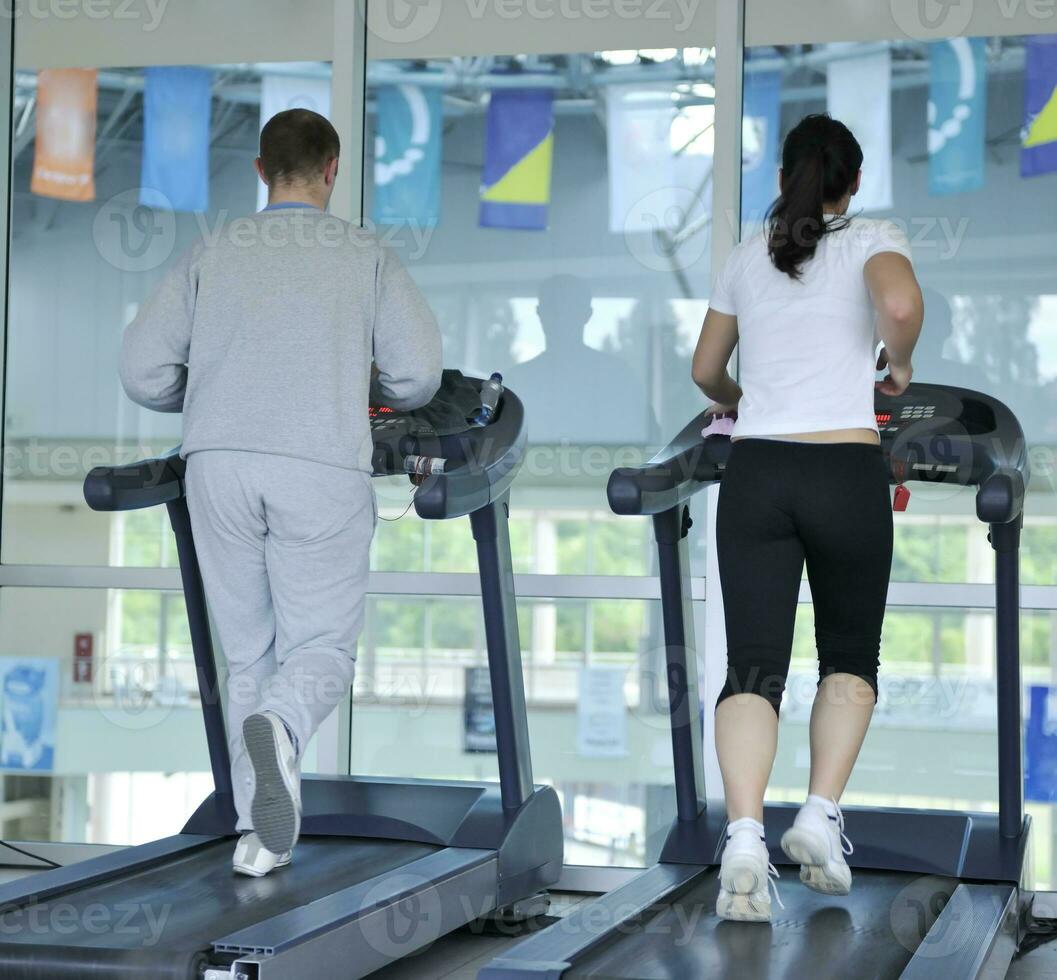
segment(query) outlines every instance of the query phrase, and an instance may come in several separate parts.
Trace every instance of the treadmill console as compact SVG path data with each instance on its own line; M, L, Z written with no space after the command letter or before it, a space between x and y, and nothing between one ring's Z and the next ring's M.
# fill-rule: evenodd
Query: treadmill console
M914 383L903 395L894 397L878 393L875 398L875 412L878 429L883 438L895 436L918 423L937 423L921 427L936 431L937 425L951 432L958 432L971 436L979 436L994 432L998 426L995 411L981 395L958 389Z

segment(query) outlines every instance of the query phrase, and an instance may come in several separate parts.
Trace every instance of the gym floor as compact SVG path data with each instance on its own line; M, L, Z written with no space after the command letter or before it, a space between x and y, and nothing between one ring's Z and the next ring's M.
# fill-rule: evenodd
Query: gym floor
M375 974L378 980L474 980L479 970L507 948L517 943L521 937L483 934L465 930L440 940L427 950ZM1057 980L1057 941L1034 950L1015 961L1005 980ZM89 845L73 845L28 843L19 846L64 865L120 848ZM561 916L581 902L590 900L590 895L558 893L552 896L552 914ZM0 884L33 874L35 870L25 864L0 863ZM13 862L21 859L9 854Z

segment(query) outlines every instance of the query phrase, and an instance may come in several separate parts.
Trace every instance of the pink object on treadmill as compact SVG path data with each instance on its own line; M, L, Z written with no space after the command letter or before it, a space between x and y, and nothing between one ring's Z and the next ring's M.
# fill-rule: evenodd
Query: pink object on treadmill
M702 431L702 436L706 439L717 436L730 437L733 432L735 423L737 419L737 412L727 412L712 415L709 423Z

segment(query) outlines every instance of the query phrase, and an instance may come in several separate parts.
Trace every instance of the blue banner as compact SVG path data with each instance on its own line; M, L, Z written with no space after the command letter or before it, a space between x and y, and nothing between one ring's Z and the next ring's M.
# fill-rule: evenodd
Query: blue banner
M779 140L782 74L778 71L750 71L745 72L742 147L742 198L741 219L743 225L760 225L778 194Z
M1057 690L1048 686L1030 686L1029 713L1026 727L1025 748L1025 798L1030 801L1041 802L1057 802Z
M987 94L986 40L981 38L957 38L933 43L929 47L930 92L928 110L929 194L940 196L964 193L980 189L985 183L985 157Z
M143 151L141 173L140 203L151 207L181 211L204 211L208 209L211 96L212 75L208 69L189 67L152 67L145 70Z
M554 134L553 91L546 89L511 89L492 91L486 122L486 148L481 190L480 226L487 227L544 231L548 225Z
M372 215L374 223L388 225L410 223L432 228L439 222L441 195L442 132L443 125L442 93L439 88L426 89L410 85L388 85L379 87L377 95L377 124Z
M1025 116L1022 140L1021 174L1025 177L1057 172L1057 35L1029 37L1026 42L1025 97Z

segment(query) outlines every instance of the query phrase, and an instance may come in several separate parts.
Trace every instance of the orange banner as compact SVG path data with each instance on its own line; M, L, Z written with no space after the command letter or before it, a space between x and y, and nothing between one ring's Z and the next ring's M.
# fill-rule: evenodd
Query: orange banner
M31 190L35 194L72 201L91 201L95 199L94 176L94 154L97 100L97 72L93 69L49 69L38 72L36 141Z

